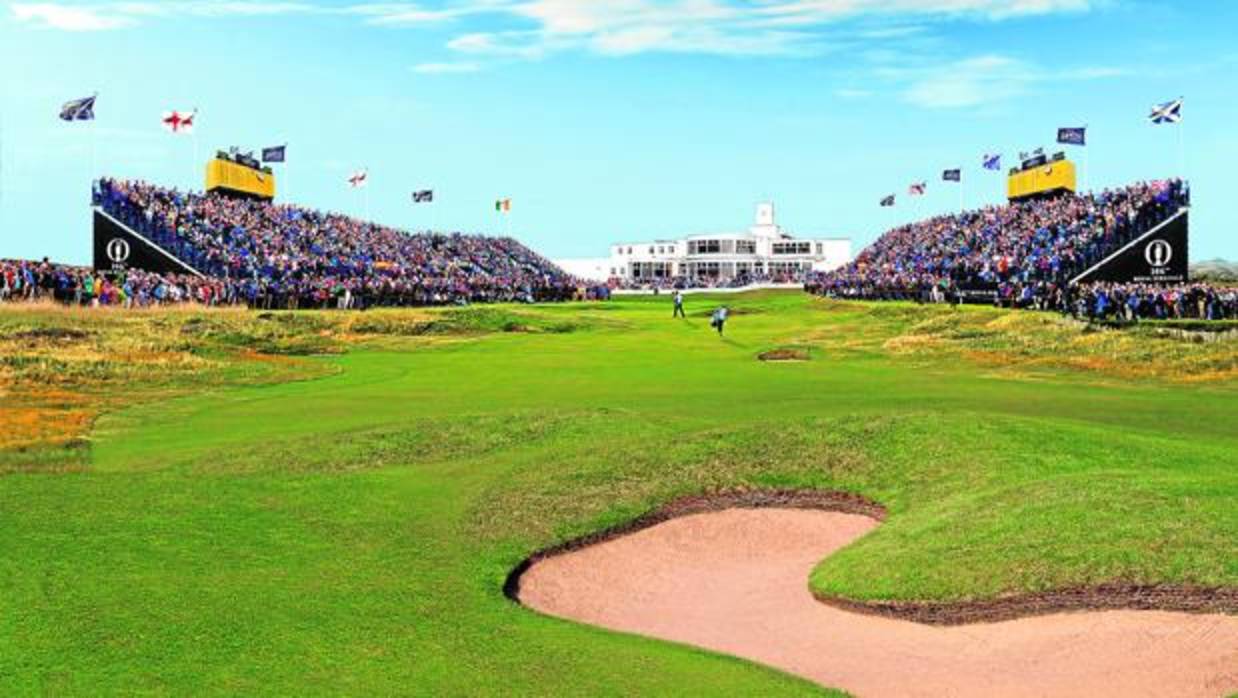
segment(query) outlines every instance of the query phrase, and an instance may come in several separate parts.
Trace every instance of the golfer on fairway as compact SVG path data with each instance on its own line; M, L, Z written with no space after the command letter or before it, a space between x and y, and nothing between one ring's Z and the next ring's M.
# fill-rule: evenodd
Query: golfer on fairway
M715 327L720 337L723 335L724 328L729 312L727 306L721 306L712 314L711 321L711 326Z
M683 296L680 290L677 289L674 293L673 298L673 303L674 307L673 314L673 318L677 317L686 319L683 304Z

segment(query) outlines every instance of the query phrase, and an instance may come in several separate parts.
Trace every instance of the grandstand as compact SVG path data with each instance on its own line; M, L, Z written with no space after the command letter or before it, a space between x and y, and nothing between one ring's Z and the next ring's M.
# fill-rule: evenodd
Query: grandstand
M461 234L411 233L354 218L252 197L231 196L224 192L189 193L141 182L101 179L95 186L95 268L122 271L134 268L154 273L187 275L225 281L242 302L261 307L367 307L377 305L433 305L504 301L528 302L566 300L578 293L578 281L514 239Z
M1187 219L1190 197L1188 185L1180 180L1160 180L1084 195L1071 193L1013 201L1009 204L934 218L888 230L852 262L835 271L816 276L807 283L810 291L846 298L981 301L1021 307L1044 307L1065 302L1072 284L1095 281L1130 283L1185 283L1187 279Z

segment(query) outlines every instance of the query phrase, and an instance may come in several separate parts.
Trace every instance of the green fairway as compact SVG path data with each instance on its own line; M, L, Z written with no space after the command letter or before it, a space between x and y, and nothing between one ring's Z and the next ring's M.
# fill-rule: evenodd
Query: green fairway
M888 507L887 523L821 564L807 583L823 594L862 600L962 600L1109 582L1238 587L1238 344L1160 337L1154 329L1094 332L1049 316L987 309L832 303L797 293L759 293L724 299L734 310L723 339L709 329L708 314L721 299L689 297L687 320L672 320L669 298L634 298L605 304L257 317L257 313L103 315L0 311L0 339L48 327L75 327L100 340L115 332L145 343L131 355L169 357L135 367L84 346L61 365L46 357L72 353L49 341L37 357L11 353L0 366L0 409L22 415L25 438L0 450L0 695L154 693L425 695L813 694L817 687L747 662L538 616L503 597L504 577L522 558L543 547L632 518L678 495L746 487L841 489L860 493ZM85 438L43 424L86 413L99 416ZM809 362L761 362L756 355L784 345L807 348ZM253 352L327 355L255 363ZM67 397L31 388L39 381L57 383Z

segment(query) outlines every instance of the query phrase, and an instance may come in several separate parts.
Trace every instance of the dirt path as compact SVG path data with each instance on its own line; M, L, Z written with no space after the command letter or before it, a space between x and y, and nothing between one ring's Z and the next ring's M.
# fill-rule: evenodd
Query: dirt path
M823 557L880 524L861 515L797 509L729 509L680 517L634 533L534 563L520 578L520 601L541 612L599 626L686 643L754 660L860 696L1222 696L1238 691L1238 617L1153 611L1099 611L1055 614L994 623L940 627L838 610L816 601L807 590L807 576Z

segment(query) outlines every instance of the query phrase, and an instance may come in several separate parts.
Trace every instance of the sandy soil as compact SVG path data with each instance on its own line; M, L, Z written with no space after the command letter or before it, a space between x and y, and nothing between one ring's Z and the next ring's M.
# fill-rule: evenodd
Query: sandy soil
M1222 696L1238 691L1238 617L1153 611L1096 611L1054 614L995 623L942 627L838 610L813 599L806 578L819 560L880 524L870 518L854 514L792 509L730 509L684 516L618 538L535 562L520 579L520 601L541 612L603 627L681 642L751 659L860 696Z

